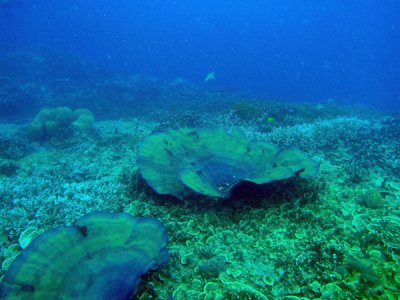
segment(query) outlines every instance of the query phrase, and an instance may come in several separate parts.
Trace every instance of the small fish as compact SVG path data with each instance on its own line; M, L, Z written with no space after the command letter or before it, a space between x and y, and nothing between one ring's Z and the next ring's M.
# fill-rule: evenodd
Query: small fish
M266 119L267 123L273 124L275 122L275 118L271 117L269 117Z
M217 79L215 77L215 73L213 72L211 72L207 74L204 80L206 82Z
M246 153L247 153L251 152L251 148L248 144L246 147Z
M172 152L173 151L168 150L170 149L165 148L164 149L170 156L174 156Z
M199 134L197 132L193 131L190 132L186 135L191 136L192 136L196 138L197 139L199 139Z

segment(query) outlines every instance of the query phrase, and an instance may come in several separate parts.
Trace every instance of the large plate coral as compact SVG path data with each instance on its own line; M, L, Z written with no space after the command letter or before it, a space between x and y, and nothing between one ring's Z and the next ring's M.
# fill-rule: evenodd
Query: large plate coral
M17 257L6 274L0 289L0 299L128 299L135 293L143 274L152 269L157 269L168 261L167 234L164 225L156 219L148 217L142 218L137 218L127 213L117 214L102 212L88 214L79 219L75 226L61 226L50 230L40 235L30 243L28 247Z
M282 149L273 144L260 141L255 141L249 138L239 129L235 129L229 132L221 128L209 128L199 129L183 128L149 136L140 146L138 153L139 157L138 162L142 176L153 189L161 194L170 194L182 199L190 190L203 195L220 198L229 197L234 187L244 181L252 182L258 184L263 184L292 177L298 175L305 178L316 174L319 166L317 162L311 159L308 155L297 149Z

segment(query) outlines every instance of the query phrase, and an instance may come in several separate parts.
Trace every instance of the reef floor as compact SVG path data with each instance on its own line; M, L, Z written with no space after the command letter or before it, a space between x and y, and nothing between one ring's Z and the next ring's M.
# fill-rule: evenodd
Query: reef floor
M5 273L22 248L41 232L60 224L71 224L82 215L94 211L128 212L136 216L151 216L159 218L168 227L170 260L161 270L145 275L135 299L239 299L397 299L400 292L400 158L400 121L398 117L377 113L357 113L351 108L334 109L329 105L285 106L285 110L262 108L248 103L238 103L226 110L201 114L190 111L181 114L163 113L134 118L98 121L86 132L39 143L26 138L26 124L0 124L0 243L1 276ZM152 133L179 127L209 127L222 125L228 129L240 127L248 136L286 146L297 147L321 162L318 176L307 180L294 179L277 182L256 188L240 187L233 199L220 201L194 196L181 201L167 196L160 196L153 192L140 177L137 164L137 145ZM317 117L310 117L310 108L317 112Z

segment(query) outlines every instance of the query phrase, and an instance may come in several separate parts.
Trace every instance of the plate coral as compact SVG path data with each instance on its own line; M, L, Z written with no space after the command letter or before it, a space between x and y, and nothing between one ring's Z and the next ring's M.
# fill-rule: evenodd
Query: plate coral
M184 128L150 136L139 146L138 161L142 176L153 189L161 194L170 194L182 198L191 191L208 196L220 198L229 197L233 189L239 184L244 181L252 182L256 184L263 184L292 177L297 175L304 178L311 177L317 173L319 166L317 162L311 159L308 155L297 149L282 149L275 145L270 143L249 139L241 130L236 129L229 132L221 128L199 129Z
M101 212L87 214L79 219L75 226L61 226L48 231L40 235L30 243L26 250L20 253L4 277L0 290L0 299L127 299L135 293L141 277L147 271L157 269L168 261L167 234L164 225L156 219L148 217L142 218L136 218L127 213L116 214Z

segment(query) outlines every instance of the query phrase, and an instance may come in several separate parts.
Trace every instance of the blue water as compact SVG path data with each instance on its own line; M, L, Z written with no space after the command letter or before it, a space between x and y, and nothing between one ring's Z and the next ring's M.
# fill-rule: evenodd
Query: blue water
M53 1L9 0L8 4L0 2L0 51L52 51L75 56L95 64L100 69L105 67L131 74L140 74L167 80L182 78L192 83L206 88L255 95L280 101L321 101L332 100L340 103L369 105L389 111L400 111L400 2L395 0L338 1L334 0L307 1L257 0L248 1L198 0L165 1L159 0L83 1ZM209 72L215 72L216 79L205 84L204 79Z

